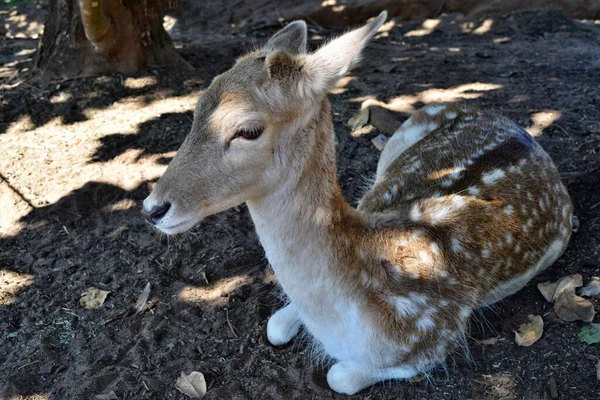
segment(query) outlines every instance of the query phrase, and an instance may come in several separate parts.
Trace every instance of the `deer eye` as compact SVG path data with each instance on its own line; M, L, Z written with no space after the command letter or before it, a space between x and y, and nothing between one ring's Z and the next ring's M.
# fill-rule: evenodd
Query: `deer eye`
M253 128L251 129L241 129L237 131L234 137L234 138L238 138L240 137L248 140L252 140L256 139L263 133L264 129L262 128Z

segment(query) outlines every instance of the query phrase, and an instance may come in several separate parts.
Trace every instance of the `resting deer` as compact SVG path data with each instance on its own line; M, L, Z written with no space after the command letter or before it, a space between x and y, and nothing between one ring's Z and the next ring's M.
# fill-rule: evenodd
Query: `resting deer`
M264 48L241 57L230 70L217 77L198 100L191 132L143 205L148 218L166 235L185 231L207 216L246 203L267 257L290 303L270 317L267 327L268 341L277 346L290 342L303 326L336 362L327 373L328 385L336 392L353 394L381 380L411 378L441 363L465 333L472 310L493 303L521 289L534 275L548 267L563 253L571 234L572 203L551 159L525 131L507 119L457 105L430 105L415 113L393 135L382 151L375 182L356 209L346 204L337 181L334 136L327 91L360 59L362 49L386 19L385 11L369 24L331 41L313 53L307 53L307 29L304 21L293 22L273 36Z

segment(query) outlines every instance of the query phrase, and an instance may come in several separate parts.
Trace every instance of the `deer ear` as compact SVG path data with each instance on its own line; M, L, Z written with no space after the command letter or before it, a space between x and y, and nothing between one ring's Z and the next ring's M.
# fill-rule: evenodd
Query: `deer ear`
M305 64L310 86L313 92L320 92L328 90L334 87L336 83L342 76L356 65L360 60L363 49L379 28L385 21L387 17L387 12L383 11L379 16L365 26L349 32L323 46L314 53L307 56Z
M279 31L272 37L268 41L264 48L265 52L268 54L280 51L284 51L295 55L304 54L307 52L307 27L305 21L294 21Z

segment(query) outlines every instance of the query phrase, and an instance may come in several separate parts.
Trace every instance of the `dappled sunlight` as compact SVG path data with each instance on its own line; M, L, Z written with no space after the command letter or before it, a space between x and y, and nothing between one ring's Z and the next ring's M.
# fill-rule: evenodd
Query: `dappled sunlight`
M362 102L361 109L376 105L395 111L407 113L413 113L416 109L415 104L427 104L441 102L455 102L470 99L476 99L482 97L486 92L501 89L504 85L489 83L476 82L457 86L453 88L443 89L431 88L417 94L399 96L392 99L387 103L376 99L374 96L366 96L353 98L351 101L358 102Z
M481 25L472 31L472 33L480 35L484 34L490 31L495 20L491 19L486 19Z
M235 277L225 278L220 280L206 287L186 286L181 290L178 296L178 300L197 305L204 305L208 304L213 306L226 305L228 302L226 295L230 294L239 287L251 283L252 279L248 276L233 276Z
M34 275L19 273L13 271L1 269L0 272L0 306L6 306L14 302L16 296L25 288L33 283Z
M441 20L439 19L426 19L422 24L422 29L419 29L407 32L404 36L407 37L412 37L425 36L431 34L435 29L441 22Z
M153 86L158 84L157 78L153 76L145 76L143 77L136 78L130 77L125 79L122 85L126 88L133 89L141 89L149 86Z
M550 126L562 116L562 112L555 110L546 110L537 112L530 116L532 122L530 126L525 129L533 136L537 137L542 135L544 129Z
M119 211L125 211L136 207L137 206L136 202L132 199L123 199L111 204L109 204L101 209L101 211L105 213L109 213Z
M122 99L103 109L88 108L82 112L87 119L71 125L64 125L61 117L54 117L42 127L33 128L30 117L25 115L7 129L6 133L0 136L0 145L5 155L0 161L0 171L7 175L7 181L23 195L23 200L12 195L0 196L0 209L15 210L0 220L0 235L22 229L22 224L18 221L31 210L30 206L39 207L54 203L92 180L131 190L146 181L156 179L162 175L166 167L163 154L144 155L141 149L131 149L103 163L90 162L90 158L102 145L101 138L112 135L138 135L141 125L157 119L166 114L183 114L191 111L195 106L200 90L181 96L158 99L150 104L144 103L144 96ZM45 171L45 179L35 183L30 181L30 171ZM46 134L51 131L61 132L55 135ZM61 93L54 101L62 100ZM177 132L183 135L188 132Z
M50 98L50 103L55 104L65 103L73 97L71 93L66 92L62 92Z

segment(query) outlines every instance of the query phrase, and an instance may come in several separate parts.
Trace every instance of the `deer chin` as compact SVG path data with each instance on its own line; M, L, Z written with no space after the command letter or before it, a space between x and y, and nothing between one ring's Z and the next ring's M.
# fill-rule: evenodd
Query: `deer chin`
M200 222L203 218L200 216L183 216L174 220L175 219L170 219L167 224L159 223L154 226L163 233L167 235L173 235L184 232L190 229L195 225Z

